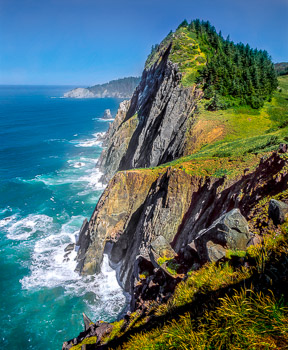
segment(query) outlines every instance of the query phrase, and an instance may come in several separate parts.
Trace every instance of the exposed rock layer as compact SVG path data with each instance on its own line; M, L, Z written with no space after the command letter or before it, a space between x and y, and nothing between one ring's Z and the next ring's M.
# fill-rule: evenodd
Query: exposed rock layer
M126 113L123 113L123 107L120 106L120 113L122 117L107 134L109 140L107 144L107 148L103 153L99 162L100 166L105 173L107 181L113 176L116 170L124 170L134 168L156 166L174 159L184 154L186 140L185 137L187 131L194 121L193 115L197 105L197 101L202 97L202 92L194 87L184 88L181 83L181 73L179 73L177 65L168 60L171 47L169 46L162 54L161 58L150 68L144 70L140 83L136 89Z
M287 162L275 153L266 160L261 160L256 170L240 177L229 181L225 178L203 177L188 174L179 168L165 168L161 170L135 170L120 172L115 175L104 192L89 223L88 231L86 236L91 242L82 261L83 265L82 273L94 273L99 271L106 242L113 242L110 258L113 263L118 264L118 278L125 290L133 292L137 261L137 257L141 256L149 261L149 251L151 243L160 235L170 242L177 253L182 253L186 246L194 239L201 230L207 228L223 214L235 208L239 208L244 217L248 218L253 215L253 211L258 198L279 193L287 188L288 174L283 169Z

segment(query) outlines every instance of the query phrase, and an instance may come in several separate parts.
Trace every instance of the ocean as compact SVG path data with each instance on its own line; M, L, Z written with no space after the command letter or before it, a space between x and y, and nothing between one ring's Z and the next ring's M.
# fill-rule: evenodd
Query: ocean
M0 266L0 330L1 348L18 349L41 349L52 350L61 349L63 342L76 336L83 330L82 311L93 320L113 321L125 306L126 298L117 282L115 272L109 266L107 257L104 258L101 274L97 276L82 277L74 272L76 251L69 254L69 261L64 261L65 247L74 242L84 219L90 217L104 188L103 184L99 181L101 174L95 166L102 149L96 135L107 131L108 122L99 120L108 107L114 116L120 103L120 99L66 99L60 98L70 87L52 86L0 86Z

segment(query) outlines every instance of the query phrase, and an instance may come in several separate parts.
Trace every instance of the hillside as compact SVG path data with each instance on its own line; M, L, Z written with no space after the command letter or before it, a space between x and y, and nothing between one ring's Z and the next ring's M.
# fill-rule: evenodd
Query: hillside
M88 223L82 226L78 243L78 270L83 274L94 274L100 271L104 251L109 254L110 264L116 268L119 283L131 296L130 310L123 319L111 324L103 322L86 322L85 331L63 345L63 349L93 348L154 349L234 349L239 348L278 349L287 343L287 240L288 188L287 154L288 77L284 76L278 78L268 54L222 38L209 23L196 20L189 24L185 21L159 45L155 46L147 60L141 80L130 101L121 102L116 118L106 134L105 147L98 164L105 173L104 177L108 183Z
M140 78L136 77L129 77L125 78L114 80L104 84L100 84L85 88L77 88L67 92L64 95L64 97L69 98L103 98L107 97L116 98L131 98L134 91L140 80Z
M288 73L288 62L282 62L280 63L276 63L275 66L275 70L277 74L277 75L281 76L282 75L287 75Z

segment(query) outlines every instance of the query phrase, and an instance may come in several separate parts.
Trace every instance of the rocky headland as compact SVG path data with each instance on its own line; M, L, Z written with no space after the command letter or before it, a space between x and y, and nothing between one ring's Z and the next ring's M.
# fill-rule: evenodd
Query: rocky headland
M63 349L129 348L142 349L144 341L149 341L149 348L164 348L171 339L175 349L184 348L179 335L167 336L180 325L189 334L193 331L200 339L199 330L193 320L209 319L225 297L233 297L243 290L252 304L251 290L267 294L270 287L276 298L287 298L287 260L288 168L287 123L283 122L287 113L287 77L280 77L281 91L275 87L271 96L254 99L233 97L234 105L220 92L219 79L209 85L205 71L213 50L214 57L221 44L236 48L218 35L210 24L194 21L189 25L184 21L174 33L170 33L148 58L139 84L130 100L121 102L118 112L105 137L104 148L98 164L104 174L103 179L107 185L90 219L83 223L77 244L77 270L82 274L99 274L104 252L109 255L110 264L116 269L119 283L131 296L130 311L119 321L109 324L102 321L92 322L85 316L85 331L75 338L63 344ZM211 334L210 342L214 341L213 326L207 327L200 342L207 341L205 334ZM276 347L282 344L282 335L277 335ZM231 349L227 346L217 347L216 339L211 348ZM274 70L272 63L267 61L272 77ZM192 347L194 337L184 341ZM212 86L215 91L211 94L206 91ZM207 48L207 38L213 38Z
M131 98L134 91L140 80L140 78L136 77L128 77L125 78L114 80L104 84L100 84L85 88L76 88L65 93L64 96L66 98L121 98L119 99L127 98Z

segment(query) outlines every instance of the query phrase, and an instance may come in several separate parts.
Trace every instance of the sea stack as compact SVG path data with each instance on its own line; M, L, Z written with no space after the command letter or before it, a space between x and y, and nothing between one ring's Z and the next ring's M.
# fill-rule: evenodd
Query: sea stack
M105 109L104 113L102 117L102 119L109 120L109 119L113 119L111 112L111 110L109 109Z

